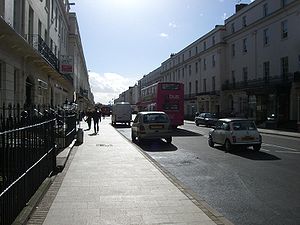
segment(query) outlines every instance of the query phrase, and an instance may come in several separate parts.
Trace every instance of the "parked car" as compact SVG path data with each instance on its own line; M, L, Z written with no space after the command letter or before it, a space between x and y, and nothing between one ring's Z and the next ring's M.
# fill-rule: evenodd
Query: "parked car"
M131 133L132 141L135 142L136 140L141 141L145 139L165 139L167 143L171 143L172 141L172 129L168 115L166 113L159 111L149 111L145 112L138 112L132 124L131 129Z
M195 123L197 126L202 125L206 125L204 126L210 127L215 125L218 119L216 114L207 112L202 112L204 113L200 113L196 114L195 119Z
M219 119L216 124L215 128L210 131L209 134L208 143L211 148L215 144L219 144L224 146L226 151L230 151L234 146L241 146L245 147L252 146L255 151L259 151L261 147L262 142L262 138L260 134L255 125L254 121L246 119L236 118L226 118L222 119Z

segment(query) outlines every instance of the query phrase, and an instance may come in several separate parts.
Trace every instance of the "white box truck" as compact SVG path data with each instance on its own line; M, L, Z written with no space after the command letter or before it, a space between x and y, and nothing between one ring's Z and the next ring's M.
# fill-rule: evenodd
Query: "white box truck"
M116 102L112 107L112 118L111 116L112 125L116 125L116 123L123 123L128 124L129 127L132 119L132 110L131 106L129 102Z

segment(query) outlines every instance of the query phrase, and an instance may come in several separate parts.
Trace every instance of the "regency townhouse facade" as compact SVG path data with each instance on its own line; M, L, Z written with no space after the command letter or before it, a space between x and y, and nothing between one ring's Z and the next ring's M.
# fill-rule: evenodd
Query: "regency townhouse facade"
M225 20L226 34L225 40L226 44L226 73L225 81L222 85L222 93L224 105L223 108L238 115L254 118L258 121L264 121L268 115L273 114L277 115L281 121L299 120L299 74L296 72L300 70L300 33L298 28L300 20L300 2L293 0L257 0L250 4L237 10L236 14Z
M49 105L51 106L62 105L67 98L70 102L74 100L74 93L73 76L68 72L61 71L61 57L69 55L69 15L70 5L67 0L42 0L36 1L22 0L16 1L0 0L0 91L1 95L0 100L1 105L3 104L38 105ZM73 65L68 66L73 67Z
M300 33L297 28L300 21L300 0L257 0L249 4L237 4L235 14L225 20L224 25L218 25L212 30L194 42L177 53L171 54L169 58L161 63L160 67L155 70L160 72L146 74L139 82L139 86L147 86L158 81L172 81L185 83L185 118L192 118L196 111L207 111L217 113L221 116L246 116L260 122L266 120L267 116L274 113L284 122L289 121L300 121L300 73Z
M74 61L73 73L71 73L73 79L74 93L74 97L73 97L75 101L78 105L78 110L83 111L92 106L94 102L94 98L91 90L88 78L88 71L86 65L79 29L79 24L78 26L77 18L75 13L71 12L69 15L70 28L69 35L69 49L68 54Z
M162 81L167 81L180 82L184 83L185 91L184 104L186 117L190 117L194 115L196 111L206 111L218 113L220 112L220 97L222 78L221 74L224 70L225 45L223 39L225 31L224 26L216 26L214 29L179 52L171 55L169 59L162 63L161 70Z

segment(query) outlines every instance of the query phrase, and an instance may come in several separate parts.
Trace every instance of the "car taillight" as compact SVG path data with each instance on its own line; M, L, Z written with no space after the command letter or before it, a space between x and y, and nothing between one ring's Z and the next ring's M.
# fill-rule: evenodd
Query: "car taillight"
M236 136L232 136L232 140L235 144L236 142Z

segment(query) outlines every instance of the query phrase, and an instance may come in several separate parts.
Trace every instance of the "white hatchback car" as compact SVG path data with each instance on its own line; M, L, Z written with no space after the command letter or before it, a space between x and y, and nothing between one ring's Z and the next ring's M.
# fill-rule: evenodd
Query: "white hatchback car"
M167 144L172 142L172 129L168 115L164 112L158 111L148 111L146 112L139 112L136 116L132 124L131 129L131 133L132 141L135 142L137 138L139 142L145 139L158 139L162 138L166 140Z
M236 118L227 118L223 119L219 119L216 124L215 128L210 131L208 141L209 146L213 147L216 143L224 146L226 151L230 151L233 146L245 146L243 147L253 146L254 151L259 151L261 147L262 142L262 138L256 127L254 121L246 119Z

